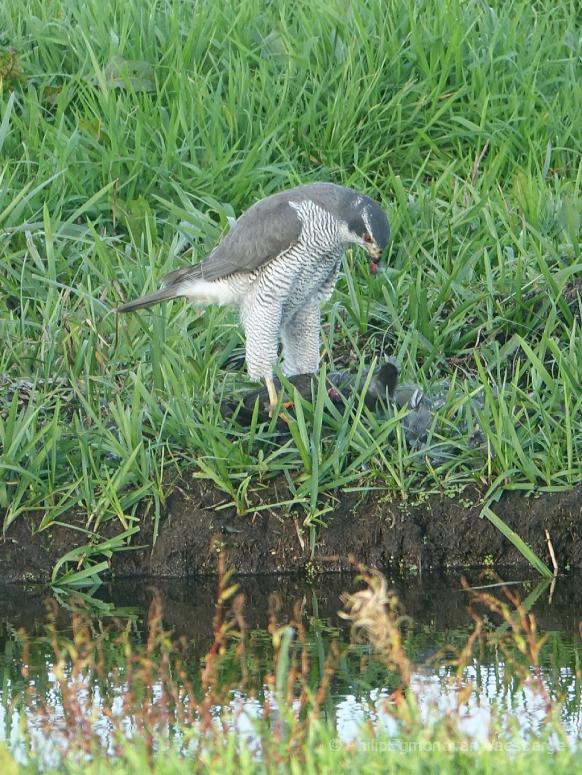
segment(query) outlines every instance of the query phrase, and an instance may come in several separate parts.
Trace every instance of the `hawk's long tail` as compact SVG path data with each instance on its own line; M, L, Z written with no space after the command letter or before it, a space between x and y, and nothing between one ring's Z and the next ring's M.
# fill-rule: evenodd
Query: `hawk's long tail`
M172 299L182 295L176 286L172 286L163 288L158 291L138 298L121 305L116 308L116 312L121 313L131 312L136 310L154 305L158 303Z

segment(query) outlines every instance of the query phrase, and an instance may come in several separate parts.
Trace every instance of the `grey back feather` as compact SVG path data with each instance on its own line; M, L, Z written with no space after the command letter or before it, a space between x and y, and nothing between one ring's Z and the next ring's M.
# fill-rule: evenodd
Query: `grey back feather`
M212 281L239 272L251 272L286 252L301 238L302 225L295 208L291 207L290 202L300 202L308 199L346 221L356 202L368 198L350 189L330 183L314 183L304 185L269 196L257 202L241 215L232 228L208 256L200 263L173 271L163 278L162 283L165 288L178 284L184 280L201 279Z

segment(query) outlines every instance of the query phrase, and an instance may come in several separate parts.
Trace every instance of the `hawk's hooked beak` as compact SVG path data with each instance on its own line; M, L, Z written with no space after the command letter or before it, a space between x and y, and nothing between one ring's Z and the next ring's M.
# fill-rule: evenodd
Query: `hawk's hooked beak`
M364 245L364 248L370 257L369 269L372 274L376 274L378 271L378 264L377 262L381 254L381 250L373 243L368 243Z
M382 251L373 243L368 243L363 246L366 251L373 260L377 260L380 256Z

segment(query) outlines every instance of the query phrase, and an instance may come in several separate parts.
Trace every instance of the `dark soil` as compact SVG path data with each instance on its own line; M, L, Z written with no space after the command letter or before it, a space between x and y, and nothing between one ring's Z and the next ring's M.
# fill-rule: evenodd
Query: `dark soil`
M168 500L158 539L154 544L152 518L142 517L142 528L133 538L133 545L141 548L112 555L111 570L116 577L139 576L179 577L214 574L218 549L226 549L228 567L241 574L302 572L310 577L317 573L352 569L349 556L370 566L385 569L392 567L424 569L493 565L497 566L524 565L524 558L488 520L479 518L482 493L466 490L456 498L433 494L420 504L406 503L387 493L344 493L334 512L326 516L328 528L319 528L314 556L310 559L309 530L303 526L303 514L283 515L275 509L238 517L232 509L217 509L224 501L224 496L204 482L194 479L175 488ZM550 566L545 530L549 532L560 571L582 567L582 483L572 490L527 497L520 493L508 493L493 507L498 515ZM57 525L35 533L40 516L21 516L10 527L0 545L0 578L4 581L48 581L55 562L67 552L87 540L84 533ZM118 530L117 522L102 532L113 536ZM62 522L75 523L74 514L61 517ZM84 525L80 516L75 522Z

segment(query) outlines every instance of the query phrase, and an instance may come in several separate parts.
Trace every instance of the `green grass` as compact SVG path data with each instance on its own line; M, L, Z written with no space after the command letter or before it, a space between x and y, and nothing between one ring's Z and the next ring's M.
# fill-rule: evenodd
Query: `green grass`
M43 0L4 0L0 8L0 373L7 377L0 400L0 501L5 527L32 509L46 528L74 506L83 516L89 550L80 558L88 569L129 541L139 503L147 497L157 533L166 491L183 470L192 469L227 492L241 515L257 503L267 479L285 477L290 491L282 507L301 503L313 532L327 510L325 494L333 489L378 486L404 494L449 490L474 482L488 491L488 504L503 489L564 489L582 479L582 346L580 297L572 289L582 272L580 252L582 149L581 29L575 0L479 2L393 0L352 3L174 2ZM107 313L120 301L154 289L165 272L204 256L233 216L264 194L310 180L334 180L364 190L385 205L394 231L384 274L370 279L360 254L346 256L345 273L325 314L323 339L328 370L347 365L365 374L374 357L396 356L405 379L426 386L455 377L455 390L439 414L430 443L436 447L449 437L454 419L472 414L472 395L484 395L481 421L489 454L478 456L461 436L455 440L458 456L429 467L407 446L396 422L370 418L357 395L348 414L339 417L323 393L299 415L290 440L282 443L269 428L253 427L250 432L220 419L218 399L244 387L243 341L232 310L198 310L179 302L121 319ZM101 552L103 524L113 522L121 539ZM5 386L23 378L33 383L26 397ZM180 233L192 239L192 254L177 256Z
M115 759L102 755L86 760L80 756L77 761L69 759L58 767L43 767L35 763L19 764L14 756L0 747L0 763L6 775L57 775L131 775L138 772L150 772L156 775L181 775L185 773L240 772L249 775L264 773L355 773L418 775L429 773L490 775L495 772L509 770L517 775L544 775L550 770L558 775L569 775L577 770L580 753L576 748L553 751L550 743L543 740L524 747L517 739L491 745L491 749L481 748L473 749L470 743L444 740L433 741L423 736L402 739L386 737L362 738L353 746L345 746L321 724L314 723L308 746L300 761L292 759L278 765L261 762L246 745L238 746L235 735L224 733L220 746L208 746L198 758L186 757L171 749L149 756L142 743L134 742L121 744Z

